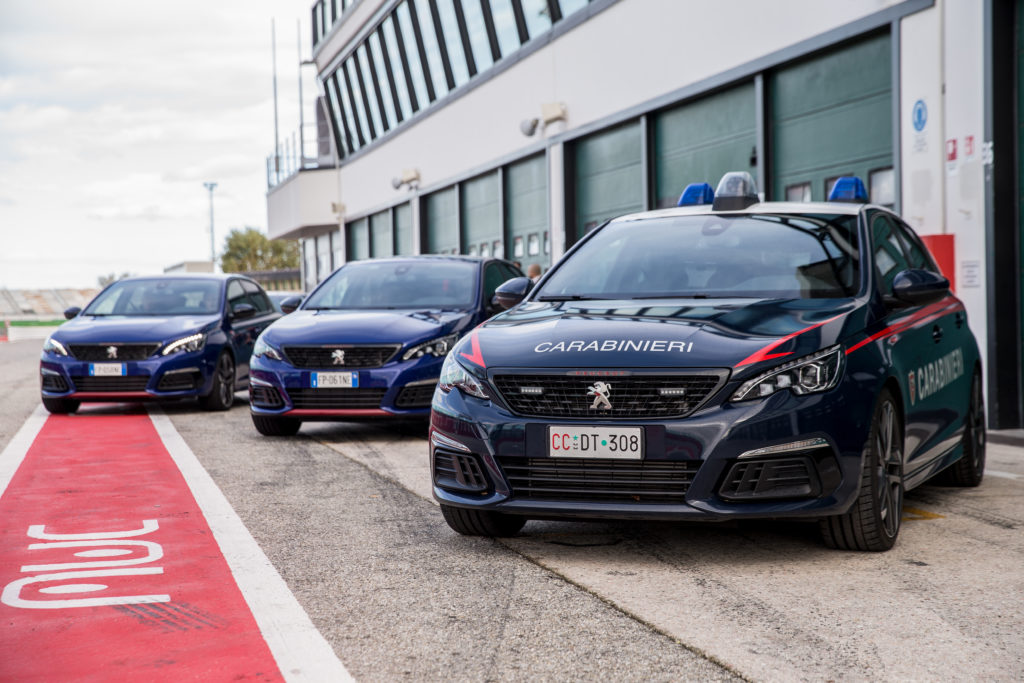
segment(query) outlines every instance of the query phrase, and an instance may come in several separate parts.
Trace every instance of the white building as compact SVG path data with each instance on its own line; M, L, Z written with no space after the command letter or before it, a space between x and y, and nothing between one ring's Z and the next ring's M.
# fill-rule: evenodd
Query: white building
M293 173L268 172L269 236L302 239L304 283L307 289L347 260L379 255L451 252L493 254L546 267L591 226L621 213L674 204L684 185L698 180L715 184L725 170L750 170L768 199L823 199L836 176L856 174L866 181L874 202L894 206L928 240L966 307L986 360L990 422L1002 428L1022 425L1021 253L1019 197L1023 194L1017 131L1024 118L1016 109L1022 47L1015 27L1024 24L1024 0L772 0L320 0L312 7L315 63L321 88L318 111L321 136L319 154L292 165Z

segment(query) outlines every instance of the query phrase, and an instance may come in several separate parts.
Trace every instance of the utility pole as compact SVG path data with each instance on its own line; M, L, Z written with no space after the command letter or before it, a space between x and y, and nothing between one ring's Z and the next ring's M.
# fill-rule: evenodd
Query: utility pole
M276 60L276 28L274 19L272 17L272 48L273 70L273 89L274 111L274 181L275 185L280 182L281 176L281 170L278 132L279 128L278 121L278 104L277 83Z
M210 228L211 261L214 271L216 271L215 241L214 234L214 208L213 199L214 191L217 186L217 182L204 182L203 185L209 192Z
M303 170L305 163L304 117L303 112L302 73L302 40L301 25L298 19L296 23L297 31L297 40L299 56L298 65L298 86L299 108L299 166L298 170Z

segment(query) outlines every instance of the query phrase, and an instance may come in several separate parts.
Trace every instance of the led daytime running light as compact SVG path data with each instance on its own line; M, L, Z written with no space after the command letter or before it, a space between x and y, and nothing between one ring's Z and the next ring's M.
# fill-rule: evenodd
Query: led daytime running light
M161 355L165 356L180 350L189 351L196 351L204 347L206 335L202 333L198 333L177 340L170 343L164 348Z
M833 388L838 382L843 373L845 358L841 344L787 363L766 372L744 383L732 396L731 401L751 400L766 397L782 389L787 389L799 395L821 392Z

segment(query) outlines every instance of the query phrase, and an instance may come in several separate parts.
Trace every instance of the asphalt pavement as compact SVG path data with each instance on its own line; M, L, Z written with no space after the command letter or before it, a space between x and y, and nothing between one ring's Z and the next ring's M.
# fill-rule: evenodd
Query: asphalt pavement
M500 541L464 538L449 530L430 496L425 423L307 424L295 438L260 437L251 424L242 392L228 413L205 413L189 402L163 408L348 670L359 680L730 680L1022 680L1024 669L1024 449L1008 444L990 444L987 478L978 489L925 486L907 495L904 529L893 551L877 554L837 552L821 547L811 524L767 522L717 524L530 522L517 537ZM0 344L0 370L9 390L0 393L0 449L38 404L37 360L40 341ZM85 406L86 411L108 412L113 409Z

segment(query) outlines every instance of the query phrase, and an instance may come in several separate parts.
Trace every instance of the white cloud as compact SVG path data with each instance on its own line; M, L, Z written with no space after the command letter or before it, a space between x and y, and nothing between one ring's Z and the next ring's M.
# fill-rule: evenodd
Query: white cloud
M303 19L302 38L307 42L310 0L221 0L215 3L184 0L172 3L142 3L126 0L85 3L75 0L35 0L29 3L0 2L0 285L11 287L92 286L98 275L113 271L155 272L178 261L209 257L209 196L202 182L218 182L214 196L217 248L232 227L266 226L266 160L274 140L270 32L271 16L277 19L281 137L298 127L295 19Z

